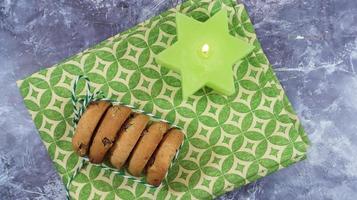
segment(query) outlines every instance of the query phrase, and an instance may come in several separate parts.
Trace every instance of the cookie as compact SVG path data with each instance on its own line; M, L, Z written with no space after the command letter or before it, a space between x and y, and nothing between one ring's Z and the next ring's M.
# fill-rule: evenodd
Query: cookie
M124 165L135 145L139 139L142 133L150 119L149 117L143 114L135 114L130 119L126 121L123 127L120 131L118 135L118 139L115 142L113 146L110 150L110 152L108 156L110 161L113 166L119 169Z
M102 121L99 126L92 143L90 147L89 156L89 160L93 163L101 163L103 160L107 152L112 146L116 138L117 134L127 118L130 116L131 110L130 108L123 106L117 105L109 108L104 116Z
M75 151L81 156L85 156L89 148L90 142L93 134L97 126L103 115L110 106L111 105L109 102L105 101L99 101L95 102L91 102L82 116L79 121L74 135L72 139L72 144L74 151Z
M146 179L148 183L155 186L159 186L161 182L164 178L165 177L167 172L176 153L182 143L184 136L182 132L180 130L176 129L172 129L167 133L166 133L159 146L150 160L147 167L147 175Z
M128 169L129 173L135 176L139 176L153 153L160 142L163 136L167 131L169 129L169 125L167 123L161 122L155 122L151 125L150 125L148 129L144 131L142 136L139 140L137 144L132 153L132 155L130 159L129 160Z

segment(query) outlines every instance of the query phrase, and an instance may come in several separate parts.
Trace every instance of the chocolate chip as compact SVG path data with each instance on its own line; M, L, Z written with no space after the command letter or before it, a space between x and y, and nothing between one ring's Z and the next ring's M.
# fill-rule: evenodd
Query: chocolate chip
M146 128L141 134L141 136L143 136L148 133L148 130Z
M124 129L125 131L131 126L133 125L130 123L126 123L124 126Z
M102 139L102 142L104 146L111 145L112 143L112 141L105 137L105 138Z

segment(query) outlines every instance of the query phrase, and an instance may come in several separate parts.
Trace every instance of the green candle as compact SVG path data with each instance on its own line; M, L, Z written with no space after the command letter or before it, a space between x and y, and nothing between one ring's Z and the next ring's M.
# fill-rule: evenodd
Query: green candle
M162 52L156 57L156 61L163 66L171 69L180 73L182 82L183 98L187 98L205 85L224 95L231 95L235 92L233 72L232 68L234 63L241 59L251 52L255 47L239 38L233 36L229 34L227 14L225 10L221 10L212 17L203 23L195 20L185 15L178 13L176 17L178 40L176 43Z

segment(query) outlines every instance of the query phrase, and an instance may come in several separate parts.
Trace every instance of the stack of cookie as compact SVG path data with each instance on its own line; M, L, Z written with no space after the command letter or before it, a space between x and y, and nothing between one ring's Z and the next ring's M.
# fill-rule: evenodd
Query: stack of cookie
M114 167L119 169L127 164L129 173L135 176L140 176L145 169L147 178L146 179L149 184L158 186L165 176L170 164L182 142L184 137L182 132L178 129L172 128L165 122L151 122L149 116L139 113L132 112L130 108L119 105L113 105L106 101L96 101L89 105L79 121L72 140L73 149L81 156L88 156L91 163L101 163L106 156Z

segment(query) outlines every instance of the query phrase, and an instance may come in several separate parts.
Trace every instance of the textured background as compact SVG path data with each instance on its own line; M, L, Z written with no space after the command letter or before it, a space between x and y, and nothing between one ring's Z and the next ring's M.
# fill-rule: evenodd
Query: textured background
M357 199L357 103L357 0L242 0L246 6L254 24L263 47L301 120L312 143L306 160L221 197L223 199ZM65 199L64 189L30 118L24 106L15 82L43 68L50 66L115 34L131 27L181 2L177 0L75 0L0 0L0 87L0 171L0 199Z

